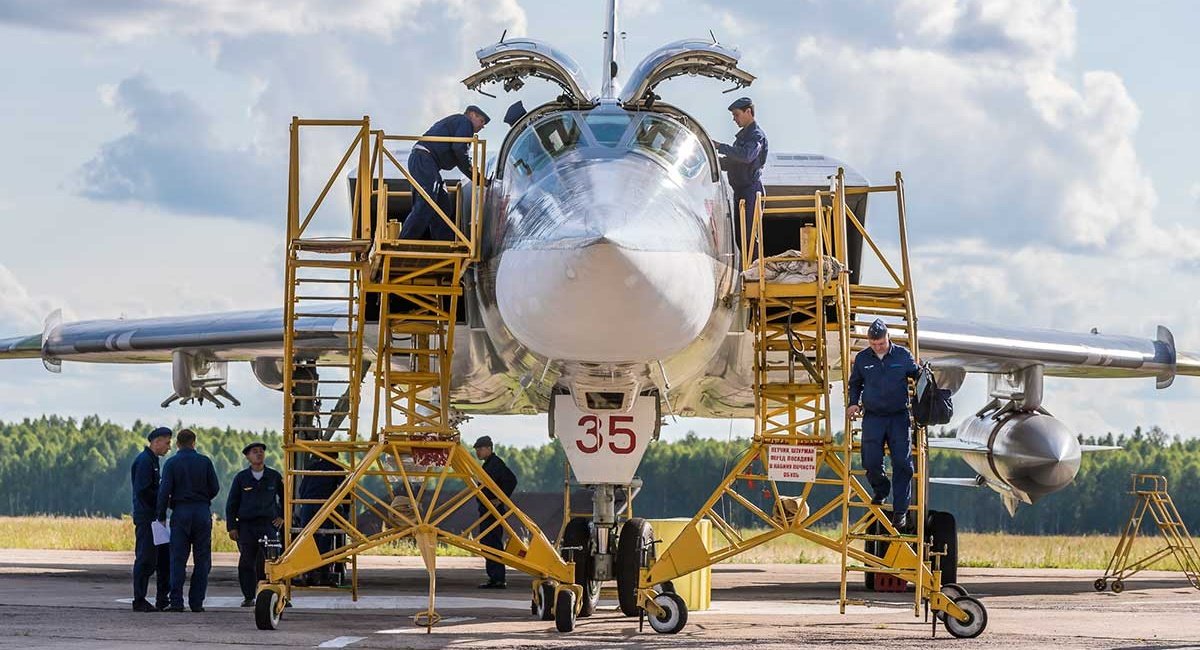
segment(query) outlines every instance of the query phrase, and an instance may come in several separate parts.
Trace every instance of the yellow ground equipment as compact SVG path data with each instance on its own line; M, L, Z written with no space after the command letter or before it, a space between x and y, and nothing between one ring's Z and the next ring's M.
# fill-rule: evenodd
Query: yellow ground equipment
M906 343L919 359L906 232L903 186L899 172L892 186L847 188L840 169L829 190L810 195L760 197L757 206L741 206L743 267L754 272L743 288L755 345L756 428L751 444L691 521L642 574L638 598L656 632L677 632L686 622L686 609L677 595L657 592L653 586L727 559L781 535L795 534L841 554L840 606L847 606L847 575L856 571L889 574L915 584L914 616L926 605L955 637L976 637L987 626L986 608L957 585L944 585L924 535L927 448L923 428L914 428L915 494L911 508L916 530L897 530L857 477L864 473L853 464L860 446L858 422L846 419L842 435L834 434L830 404L834 381L841 380L844 400L852 350L866 337L866 326L877 316L889 321L896 340ZM806 263L815 281L795 283L778 279L769 270L763 247L763 222L777 216L808 215L814 230L800 241L811 243L789 257L774 256L771 264ZM891 261L847 204L847 196L862 193L894 194L896 200L899 232L899 265ZM847 275L847 229L857 232L888 280L882 285L851 283ZM722 513L722 500L749 511L763 531L750 535L739 532ZM736 489L751 482L766 483L773 498L771 507L761 508ZM814 528L818 521L834 513L841 514L841 527L832 537ZM815 485L836 486L836 496L823 502L810 502ZM715 547L708 550L699 530L706 519L718 537ZM788 485L803 485L798 494L785 494ZM855 543L869 543L879 554L869 553Z
M1162 559L1172 556L1176 559L1189 583L1200 590L1200 555L1167 489L1167 478L1161 475L1133 474L1131 481L1131 493L1136 499L1128 521L1103 577L1096 579L1092 585L1098 592L1109 588L1115 593L1121 593L1125 588L1124 581ZM1159 532L1166 544L1141 559L1131 559L1133 547L1148 512L1152 518Z
M571 563L565 562L536 524L505 497L460 441L448 399L454 330L464 271L477 260L486 143L477 139L395 136L371 129L368 120L292 120L289 173L284 364L285 537L281 554L267 565L267 580L260 584L255 611L257 627L274 630L294 589L293 580L322 567L350 562L352 590L357 595L356 555L371 548L407 539L418 546L430 576L428 608L413 618L428 629L440 619L434 607L436 545L449 544L518 569L534 576L534 610L563 631L572 630L582 595ZM449 215L416 184L388 147L401 142L467 142L474 165L471 176L457 187L457 215ZM386 220L388 200L402 193L388 188L387 177L407 179L455 233L451 241L402 240ZM351 143L311 205L300 205L310 193L303 191L301 149L303 132L339 130L352 132ZM306 350L305 318L331 302L345 306L344 328L324 334L345 342L342 353L318 355ZM349 228L318 219L325 198L352 158L358 162L351 184L352 209ZM364 357L374 364L374 414L368 431L359 425L360 385L368 370ZM301 500L303 480L331 476L341 480L332 492ZM443 525L457 510L483 508L467 531L451 531ZM502 527L509 539L504 549L485 547L477 540L494 527ZM302 518L296 522L292 507L302 506Z

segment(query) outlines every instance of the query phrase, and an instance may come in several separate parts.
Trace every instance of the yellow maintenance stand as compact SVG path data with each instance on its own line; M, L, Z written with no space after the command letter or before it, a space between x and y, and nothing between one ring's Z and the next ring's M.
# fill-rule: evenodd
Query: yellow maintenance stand
M463 274L478 258L486 144L479 139L388 135L372 128L368 117L357 120L292 120L289 164L284 365L285 534L280 555L266 564L267 580L260 583L254 612L259 629L275 629L293 592L292 580L320 567L350 562L353 595L357 596L356 555L374 547L411 538L418 548L430 576L428 609L414 616L414 622L429 629L440 619L434 607L437 544L449 544L534 575L533 609L563 632L573 628L582 595L572 564L564 561L540 529L499 490L460 441L448 400L454 331ZM468 143L473 163L472 175L456 188L457 217L445 213L415 182L388 145L433 141ZM403 240L386 220L388 200L410 192L388 189L387 177L407 179L455 233L451 241ZM301 187L301 170L312 169L301 157L302 135L314 130L348 132L350 144L312 203L302 206L310 192ZM325 197L353 158L358 171L351 181L351 219L348 229L343 214L332 226L318 218ZM374 359L374 411L369 430L359 425L360 383L369 371L364 359ZM318 498L300 499L298 485L307 477L340 478L336 491ZM474 511L478 502L487 509L466 531L448 531L443 523L463 507ZM332 313L345 315L336 331L313 332L304 319ZM498 525L508 533L507 547L499 550L484 546L477 539ZM335 337L345 345L331 354L328 337ZM308 513L297 521L291 509L307 506ZM306 346L312 338L320 339L322 353ZM469 534L483 525L478 537ZM494 498L481 498L488 489Z
M840 607L853 603L847 593L847 577L855 571L889 574L915 584L914 616L926 606L954 637L975 638L987 625L986 608L957 585L942 585L935 554L925 540L927 448L924 428L914 427L915 491L911 510L915 514L916 530L896 530L882 506L872 505L870 493L860 482L855 462L860 446L858 422L846 418L840 435L833 430L830 402L834 381L842 381L841 399L845 400L853 350L865 339L866 326L877 316L885 319L897 340L908 344L918 360L917 325L909 263L902 178L898 172L893 186L847 188L840 169L828 190L801 196L760 197L756 206L741 205L743 268L752 270L742 289L755 346L755 430L751 444L675 541L642 573L638 599L656 632L677 633L686 623L687 611L679 597L652 587L724 560L782 535L794 534L840 553L841 561ZM847 204L847 196L862 193L894 194L897 206L899 234L898 263L888 258ZM809 248L789 257L763 258L763 222L774 217L808 215L813 223ZM858 234L887 279L883 284L852 283L848 276L847 229ZM731 525L718 507L723 501L751 512L763 530L747 534ZM736 490L750 482L766 483L774 499L770 509L761 508ZM706 548L699 529L703 520L710 522L720 541L712 551ZM836 486L837 495L822 503L811 503L814 485ZM780 264L809 275L808 281L786 281L774 275ZM842 526L831 535L814 529L820 520L838 513ZM784 485L803 485L797 494L786 494ZM880 554L868 553L858 542L869 544Z
M1147 474L1132 474L1130 493L1136 498L1132 511L1104 575L1094 581L1093 586L1098 592L1109 588L1116 594L1125 590L1125 580L1168 556L1174 556L1190 586L1200 590L1200 554L1186 526L1167 489L1168 482L1166 476ZM1143 558L1131 559L1132 550L1147 514L1151 517L1165 544Z

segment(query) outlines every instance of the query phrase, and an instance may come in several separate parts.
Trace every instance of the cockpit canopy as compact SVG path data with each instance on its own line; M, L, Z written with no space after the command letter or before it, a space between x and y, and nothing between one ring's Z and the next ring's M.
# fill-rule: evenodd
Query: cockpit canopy
M596 109L588 111L571 111L557 112L534 121L517 136L505 155L504 174L534 180L551 167L550 163L565 156L576 154L583 158L612 158L633 152L653 159L670 172L684 179L693 179L704 170L706 162L715 163L709 160L710 153L696 135L678 121L665 114Z

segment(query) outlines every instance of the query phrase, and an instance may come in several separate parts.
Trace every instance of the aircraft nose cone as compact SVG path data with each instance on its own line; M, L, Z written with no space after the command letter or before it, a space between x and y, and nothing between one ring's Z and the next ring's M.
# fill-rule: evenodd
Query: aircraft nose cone
M497 303L502 318L514 337L533 351L553 359L598 362L623 362L662 359L684 348L700 334L713 311L716 289L713 259L703 252L639 250L605 240L577 247L520 249L506 251L500 261L496 277Z
M1014 486L1033 495L1046 494L1057 490L1073 481L1081 463L1081 451L1077 441L1069 429L1055 418L1045 415L1034 415L1015 428L1005 446L1004 453L1012 473Z

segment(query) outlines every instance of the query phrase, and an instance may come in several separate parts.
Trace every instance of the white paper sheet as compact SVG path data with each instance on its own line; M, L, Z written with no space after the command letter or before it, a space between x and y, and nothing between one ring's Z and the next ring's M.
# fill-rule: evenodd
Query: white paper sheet
M155 545L161 545L168 544L170 539L170 530L168 525L165 525L161 522L155 520L152 524L153 541Z

